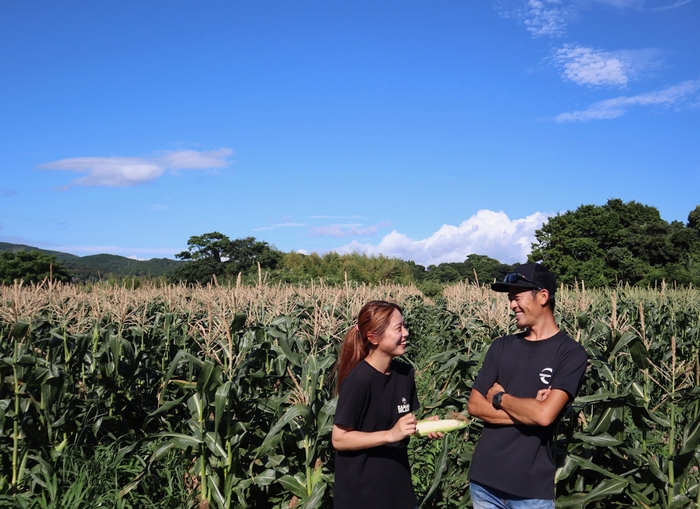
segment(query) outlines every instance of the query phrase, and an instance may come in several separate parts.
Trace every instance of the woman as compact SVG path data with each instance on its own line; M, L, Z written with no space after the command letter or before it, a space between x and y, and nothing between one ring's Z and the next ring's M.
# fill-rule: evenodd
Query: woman
M357 323L346 335L341 350L338 371L338 402L332 432L332 444L336 450L334 502L334 509L412 509L418 506L412 484L407 452L408 439L416 430L415 411L419 408L412 366L394 359L404 354L408 335L401 308L395 304L383 301L373 301L366 304L359 313Z

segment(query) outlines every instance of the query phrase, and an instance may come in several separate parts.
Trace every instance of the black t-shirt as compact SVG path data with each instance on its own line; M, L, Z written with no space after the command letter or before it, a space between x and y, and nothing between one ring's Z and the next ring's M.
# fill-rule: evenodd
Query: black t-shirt
M538 341L527 341L524 333L502 337L494 341L487 353L482 367L472 387L484 396L496 381L502 386L507 394L522 398L535 398L539 390L549 387L567 392L571 403L579 390L587 363L587 353L581 345L560 331L549 339ZM519 425L497 425L486 423L475 451L468 477L473 481L519 497L553 500L555 467L551 452L554 424L546 427Z
M413 489L407 451L408 437L402 441L357 451L335 451L335 464L334 509L412 509L418 505ZM409 364L393 360L390 374L381 373L363 360L348 375L339 386L339 396L334 423L358 431L371 432L391 429L402 415L415 411L419 408L414 379L414 370Z

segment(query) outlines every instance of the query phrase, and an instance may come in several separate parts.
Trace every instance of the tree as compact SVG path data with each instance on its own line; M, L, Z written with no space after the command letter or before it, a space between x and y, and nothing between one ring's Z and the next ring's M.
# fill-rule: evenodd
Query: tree
M464 278L463 277L458 270L454 267L452 263L442 263L438 265L429 265L427 269L427 274L426 279L437 281L444 284L458 281Z
M261 269L275 269L281 261L283 254L269 246L267 242L258 241L253 237L248 237L231 241L228 236L217 232L213 232L191 237L188 241L188 250L175 254L176 258L190 262L170 273L170 281L184 281L188 283L208 283L214 276L235 278L240 273L246 274L256 270L259 262Z
M610 199L604 206L583 205L574 211L569 211L551 218L535 233L537 239L528 258L529 262L541 262L556 274L560 282L568 284L583 280L588 286L606 286L622 282L633 284L650 284L661 279L672 280L682 283L694 282L694 278L685 261L694 244L692 231L679 222L669 223L663 220L656 208L631 201L626 203L619 199ZM689 217L689 224L700 216L700 211L698 207Z
M267 242L261 241L257 241L253 236L240 239L236 239L230 242L225 253L227 257L226 263L226 273L232 275L236 276L240 273L246 273L256 269L259 262L261 269L267 269L272 270L276 269L282 260L283 254L275 249L271 248Z
M26 283L38 283L48 278L52 278L53 281L70 282L72 278L71 274L58 263L55 256L42 253L38 251L5 251L0 254L0 283L7 285L11 285L16 281L23 281Z
M430 265L423 276L426 279L436 281L445 284L467 279L474 281L476 277L480 283L489 283L495 280L500 280L509 272L513 271L513 266L501 263L497 260L485 255L471 254L467 256L464 262L445 262L438 265Z
M175 257L182 260L191 260L195 261L207 259L222 262L226 255L231 243L230 239L225 235L218 232L212 232L197 236L191 236L188 242L188 250L176 254Z
M694 210L689 213L687 227L700 232L700 204Z
M464 266L463 274L470 279L474 279L474 272L481 284L502 280L506 274L513 271L513 266L501 262L486 255L470 254L462 265Z

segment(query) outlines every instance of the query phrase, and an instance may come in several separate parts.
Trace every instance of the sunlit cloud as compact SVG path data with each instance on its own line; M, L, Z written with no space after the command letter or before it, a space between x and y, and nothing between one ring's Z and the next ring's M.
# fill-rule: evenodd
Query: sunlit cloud
M563 36L566 32L568 22L576 16L578 11L571 2L556 0L530 0L514 2L506 0L498 3L496 7L502 17L516 20L523 25L535 37L545 36L554 37Z
M662 90L631 96L622 96L594 103L585 110L562 113L555 118L555 122L583 122L593 120L611 119L623 116L633 106L659 106L666 107L673 106L680 107L687 106L686 102L700 90L700 80L688 80Z
M411 239L407 235L394 231L385 236L378 244L365 244L355 241L334 250L340 253L360 252L370 255L382 255L414 261L423 265L439 264L445 262L463 262L469 254L484 254L506 263L524 262L531 249L531 245L535 240L535 230L539 229L549 216L544 213L538 212L521 219L511 219L502 211L481 210L458 226L444 225L436 232L426 239Z
M157 157L89 157L64 159L39 165L40 169L68 171L87 174L72 181L69 186L86 186L125 187L134 186L150 182L162 176L166 171L175 172L182 170L195 170L223 168L232 164L227 158L234 153L229 147L216 150L204 151L183 150L166 152Z
M548 37L557 38L566 35L569 23L581 17L592 4L603 4L619 10L665 10L677 8L688 3L693 0L516 0L501 0L496 3L496 8L502 17L517 20L535 37Z
M664 10L673 9L689 3L693 0L642 0L588 0L592 2L606 4L619 9L627 9L660 10Z
M568 44L554 51L553 62L562 69L562 77L567 80L580 85L601 86L613 86L624 87L631 80L649 70L659 66L657 58L660 52L653 50L625 50L613 52L608 52L584 46L577 46Z
M312 237L324 236L339 237L368 237L374 235L381 229L392 225L391 221L385 221L378 224L369 226L366 227L360 224L334 224L315 227L311 227L309 233Z
M559 0L527 0L524 23L528 31L537 36L548 36L557 37L563 35L566 31L567 21L571 16L571 8L566 6Z
M568 80L578 84L595 85L626 85L629 79L625 70L626 66L625 62L608 53L594 50L587 47L577 47L566 45L557 50L554 56L555 61L564 68L563 77Z

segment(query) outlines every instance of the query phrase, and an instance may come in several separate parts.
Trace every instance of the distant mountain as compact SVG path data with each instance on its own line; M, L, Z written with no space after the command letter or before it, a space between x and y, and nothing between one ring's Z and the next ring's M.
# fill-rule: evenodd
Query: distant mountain
M104 254L92 255L80 257L72 254L38 248L26 245L0 242L0 251L37 251L56 256L56 260L73 275L83 281L105 278L110 276L119 277L146 276L156 277L165 275L186 262L164 258L155 258L148 260L136 260L118 255Z

